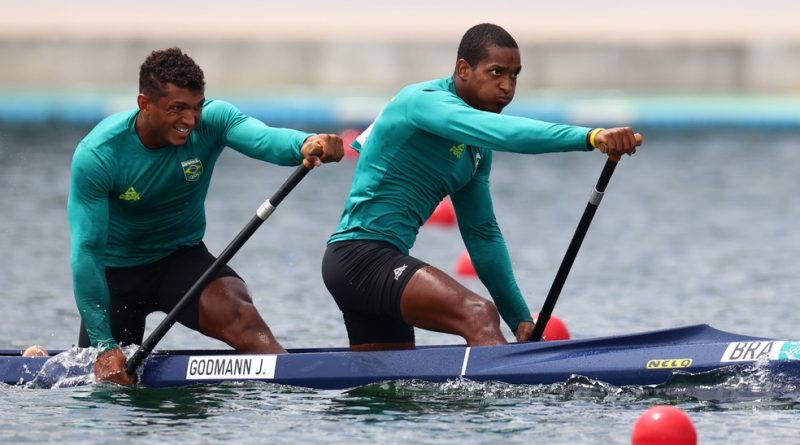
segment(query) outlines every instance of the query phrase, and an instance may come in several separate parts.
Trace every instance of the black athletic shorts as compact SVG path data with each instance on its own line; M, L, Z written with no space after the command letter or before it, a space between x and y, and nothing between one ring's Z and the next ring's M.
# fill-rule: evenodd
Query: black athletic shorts
M207 249L203 242L198 245L181 248L168 256L150 264L132 267L106 267L106 274L110 295L111 328L114 339L121 345L135 344L140 345L143 340L145 329L145 319L151 313L158 311L168 313L211 265L216 259ZM179 323L199 332L199 308L197 298L189 302L177 319ZM79 337L79 347L90 347L90 341L82 322ZM223 266L216 278L230 276L240 278L229 266Z
M407 283L416 271L428 264L416 258L403 254L391 244L379 241L357 240L332 243L328 245L322 261L322 274L324 282L342 312L350 344L414 342L414 328L403 321L400 309L400 300Z

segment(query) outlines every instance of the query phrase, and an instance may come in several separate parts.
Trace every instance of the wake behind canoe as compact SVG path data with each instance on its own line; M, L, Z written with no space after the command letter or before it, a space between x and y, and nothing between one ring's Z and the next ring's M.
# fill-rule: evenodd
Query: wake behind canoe
M141 385L152 387L169 387L232 381L258 381L321 389L343 389L382 381L415 379L434 382L465 378L476 381L497 381L515 384L548 384L562 382L577 375L619 386L661 384L677 372L699 373L733 365L763 361L766 365L780 365L781 373L800 379L800 342L776 340L735 334L715 329L706 324L627 335L560 341L528 343L481 347L451 346L425 346L412 350L364 352L351 352L345 348L319 349L296 349L285 355L245 355L227 350L214 351L196 350L155 352L146 362L140 380ZM27 384L35 379L56 382L59 372L71 376L91 374L91 362L53 366L63 356L23 358L18 350L0 351L0 377L7 385Z

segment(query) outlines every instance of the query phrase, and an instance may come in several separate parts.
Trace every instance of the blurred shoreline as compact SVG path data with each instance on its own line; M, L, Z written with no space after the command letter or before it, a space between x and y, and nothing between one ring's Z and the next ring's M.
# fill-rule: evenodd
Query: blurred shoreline
M205 69L208 97L225 99L274 125L359 126L368 124L392 95L405 84L451 75L458 41L466 28L483 20L503 25L520 43L523 66L516 99L507 112L536 118L590 125L622 122L663 126L691 125L800 127L800 29L793 20L800 15L800 2L773 0L739 4L715 0L698 1L676 0L665 6L617 0L598 3L585 0L554 2L507 1L489 8L477 0L406 1L401 5L360 0L273 2L234 0L219 4L178 1L167 4L146 0L131 4L108 3L100 0L42 1L6 0L0 26L0 122L95 122L110 113L135 106L138 66L151 50L179 45Z
M684 129L702 128L768 130L800 130L800 96L719 94L631 95L609 92L590 95L525 93L520 93L503 113L552 122L561 122L591 127L625 125L655 129ZM276 127L291 127L317 132L338 132L347 128L363 129L371 123L391 96L322 96L311 92L251 95L221 92L213 90L205 92L208 98L231 102L245 113ZM135 107L136 89L125 92L97 94L54 92L45 93L17 93L0 91L0 123L19 125L60 124L93 125L112 113L130 110Z

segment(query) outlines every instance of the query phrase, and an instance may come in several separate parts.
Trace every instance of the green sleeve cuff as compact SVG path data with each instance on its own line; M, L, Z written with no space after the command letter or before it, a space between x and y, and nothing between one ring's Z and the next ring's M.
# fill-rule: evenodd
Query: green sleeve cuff
M119 348L118 342L112 340L110 341L101 341L94 343L93 341L93 346L98 350L98 354L102 354L109 350Z

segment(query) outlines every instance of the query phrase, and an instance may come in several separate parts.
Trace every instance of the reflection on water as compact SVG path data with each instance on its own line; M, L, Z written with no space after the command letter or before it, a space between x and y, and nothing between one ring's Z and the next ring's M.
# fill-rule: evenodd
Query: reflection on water
M122 410L126 413L127 420L120 421L131 427L138 427L130 431L139 431L143 434L148 433L140 427L155 425L165 425L176 426L193 424L198 420L204 420L227 415L232 411L248 411L252 410L262 413L286 409L286 402L292 397L300 397L304 394L315 395L314 391L298 388L255 382L251 383L226 383L211 385L199 385L171 388L124 387L107 383L92 385L89 390L72 394L72 400L83 409Z
M234 389L222 387L208 388L189 387L173 388L135 388L121 387L109 384L94 385L90 392L74 396L74 400L81 405L103 409L105 405L117 405L127 408L131 416L130 424L142 426L167 423L175 425L185 424L187 420L208 418L221 408L227 399L234 397L239 397Z
M332 414L367 415L422 415L434 413L453 412L478 412L486 406L486 402L481 396L458 390L448 390L448 384L439 384L415 380L389 381L367 385L349 390L340 397L334 398L329 409Z

